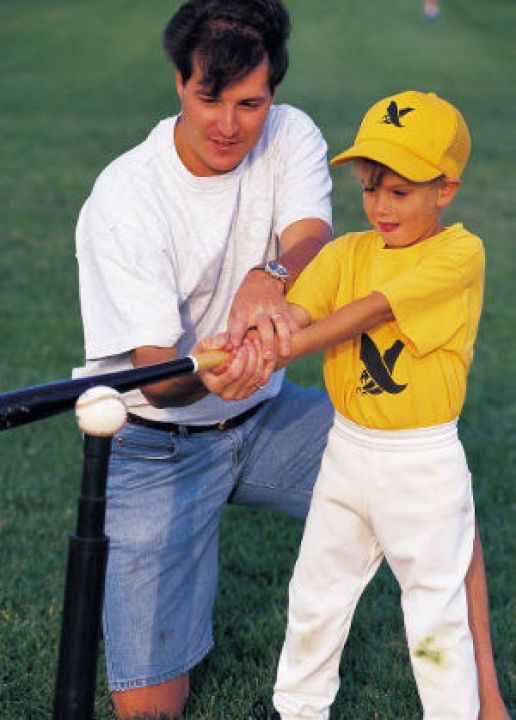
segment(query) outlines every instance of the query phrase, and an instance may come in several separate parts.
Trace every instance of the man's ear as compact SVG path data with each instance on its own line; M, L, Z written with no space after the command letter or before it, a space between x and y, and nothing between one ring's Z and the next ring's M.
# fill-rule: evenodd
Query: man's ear
M444 208L452 202L461 183L460 179L444 178L443 179L440 184L437 202L439 208Z
M177 69L176 68L175 75L175 79L176 91L178 96L181 101L182 99L184 88L184 84L182 76L179 70Z

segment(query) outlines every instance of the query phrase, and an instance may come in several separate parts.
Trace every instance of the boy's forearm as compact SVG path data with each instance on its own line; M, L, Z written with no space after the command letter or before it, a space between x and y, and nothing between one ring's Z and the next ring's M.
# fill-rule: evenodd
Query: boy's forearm
M291 362L305 355L324 350L332 346L350 339L377 326L395 319L391 308L385 296L378 292L374 292L369 295L356 301L350 303L323 319L307 326L292 335L292 353L286 362Z

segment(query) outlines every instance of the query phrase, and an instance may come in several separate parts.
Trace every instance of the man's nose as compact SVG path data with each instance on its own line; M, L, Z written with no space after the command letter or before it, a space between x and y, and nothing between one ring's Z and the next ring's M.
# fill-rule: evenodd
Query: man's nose
M226 138L234 137L238 131L235 108L231 106L222 106L218 121L218 128L221 135Z

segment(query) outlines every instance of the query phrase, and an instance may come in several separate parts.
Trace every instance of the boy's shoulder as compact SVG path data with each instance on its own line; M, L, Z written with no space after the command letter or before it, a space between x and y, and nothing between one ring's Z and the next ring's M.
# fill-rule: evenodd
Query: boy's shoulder
M443 231L450 238L459 240L460 239L464 239L464 240L479 244L483 244L481 238L466 228L462 222L457 222L445 228Z
M372 230L358 231L351 231L337 237L325 247L330 249L328 251L338 252L345 248L350 249L359 245L364 246L371 244L378 244L379 240L379 236L377 232L371 229Z
M352 257L367 259L380 253L382 257L392 259L395 255L398 259L402 257L411 262L417 261L433 255L463 257L484 255L484 247L482 239L464 227L462 223L458 222L446 228L437 234L420 243L394 251L384 254L385 245L381 235L373 229L362 231L349 232L339 236L325 246L323 251L327 257L342 260Z
M480 254L484 254L484 247L482 239L477 235L470 231L461 223L459 222L445 228L442 232L430 239L431 243L428 243L428 247L432 246L439 247L444 251L455 253Z

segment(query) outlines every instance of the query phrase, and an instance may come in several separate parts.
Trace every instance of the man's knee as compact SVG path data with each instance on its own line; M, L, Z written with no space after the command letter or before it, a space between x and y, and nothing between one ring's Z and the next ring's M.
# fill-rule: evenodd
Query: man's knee
M111 696L117 720L129 720L136 717L154 719L168 718L172 720L179 717L183 712L189 696L189 674L185 674L160 684L127 690L113 692Z

